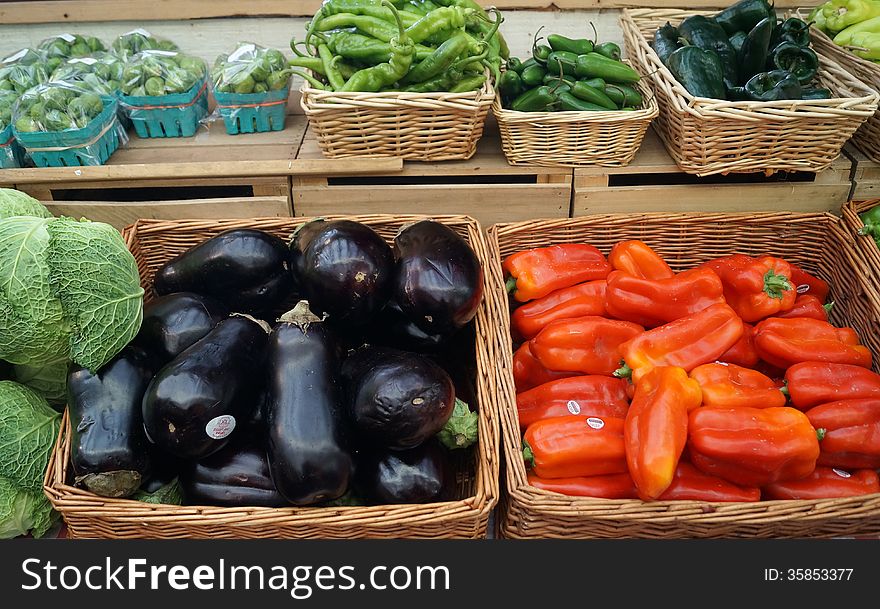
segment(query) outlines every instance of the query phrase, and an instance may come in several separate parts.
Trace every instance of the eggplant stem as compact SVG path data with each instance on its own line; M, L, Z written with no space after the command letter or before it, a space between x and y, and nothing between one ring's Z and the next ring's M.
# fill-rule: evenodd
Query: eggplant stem
M300 300L294 308L280 316L277 321L279 322L292 323L301 327L305 328L311 323L321 322L325 320L327 316L325 313L322 317L319 317L311 311L308 300Z

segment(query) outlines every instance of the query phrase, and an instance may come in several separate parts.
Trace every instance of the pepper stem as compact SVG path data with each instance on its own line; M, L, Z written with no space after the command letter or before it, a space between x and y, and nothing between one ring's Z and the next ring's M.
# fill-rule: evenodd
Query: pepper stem
M614 372L613 375L618 378L631 378L633 372L632 368L628 366L624 360L621 360L621 367Z
M791 291L793 287L788 277L784 275L775 273L773 269L769 269L764 276L764 291L769 297L781 300L784 296L783 292L787 291Z
M817 438L820 442L825 438L827 431L825 428L817 428L816 431Z
M313 77L299 70L290 70L290 73L299 76L308 82L312 86L317 89L326 91L327 87L322 83Z
M402 43L406 36L406 29L403 24L402 20L396 7L388 0L383 0L382 5L389 9L392 13L397 23L399 30L399 41Z
M836 302L832 301L823 305L823 309L825 310L826 314L830 314L834 307L835 303Z
M524 462L530 467L534 468L535 464L535 459L534 454L530 446L524 438L522 441L522 451Z
M505 285L507 294L512 294L516 291L517 287L517 279L511 275L506 281Z
M784 386L780 388L781 393L787 397L785 398L790 398L790 393L787 384L784 385Z

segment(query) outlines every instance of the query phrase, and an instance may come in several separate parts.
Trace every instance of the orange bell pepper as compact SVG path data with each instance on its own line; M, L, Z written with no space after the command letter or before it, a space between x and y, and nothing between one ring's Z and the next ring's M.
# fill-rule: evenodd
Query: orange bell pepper
M513 356L513 374L516 391L522 392L554 380L575 376L574 372L548 370L535 357L531 351L528 341L519 347Z
M792 308L787 311L779 313L773 316L774 317L790 319L795 318L810 318L828 322L828 314L833 307L833 303L823 304L817 296L807 294L798 295Z
M658 499L671 483L687 438L688 411L700 407L701 393L699 385L689 377L684 369L675 367L657 367L647 374L638 382L631 406L625 420L625 440L627 464L640 498L648 500Z
M818 462L821 465L846 468L865 468L876 469L880 468L880 398L869 398L837 401L819 405L807 411L806 415L816 430L825 430L820 443L821 450Z
M554 291L575 285L587 281L605 279L612 269L605 257L597 248L587 244L561 244L515 253L503 261L503 268L509 276L507 283L508 292L512 292L516 301L523 302L543 297Z
M816 500L820 499L849 497L880 493L880 479L877 472L869 469L856 470L851 472L827 467L817 467L813 473L806 477L798 480L782 481L768 485L763 488L764 498L774 500Z
M634 323L591 316L567 320L560 320L550 323L530 342L531 350L545 368L591 375L612 375L620 361L620 345L645 331L642 327Z
M624 272L634 277L650 280L659 280L672 278L675 274L662 257L642 241L637 240L621 241L614 245L609 255L609 261L615 270Z
M753 368L757 366L760 360L754 345L754 327L747 323L743 323L743 333L739 340L729 349L719 357L717 361L733 364L747 368Z
M637 384L642 376L654 367L663 366L677 366L689 371L702 364L714 361L729 349L741 338L743 331L743 322L727 304L715 304L703 310L638 335L619 347L626 365L614 374L621 376L631 375Z
M789 395L793 406L801 410L806 410L824 403L855 399L872 398L880 398L880 375L860 366L819 362L806 362L792 365L785 373L786 391Z
M621 271L615 271L608 275L605 304L609 315L615 318L634 322L647 327L655 327L695 313L715 304L724 303L723 288L719 277L712 270L699 268L682 272L670 278L657 280L643 279Z
M528 483L537 488L570 496L576 496L609 499L636 499L637 495L634 483L628 473L608 474L604 475L550 479L543 479L531 472L527 472Z
M529 426L524 435L524 459L530 463L535 474L541 478L550 479L623 473L627 471L626 456L624 445L624 419L577 416L568 416L540 420Z
M578 376L552 381L517 394L516 399L520 426L525 428L538 420L560 416L576 415L624 418L629 407L628 381L607 376L589 375L591 376Z
M817 297L822 304L826 302L830 289L828 283L821 279L805 271L798 265L794 263L789 263L791 271L791 280L796 289L799 294L807 294Z
M605 302L606 280L596 280L557 290L543 297L520 306L511 314L511 328L520 338L531 339L550 323L560 319L569 319L586 316L606 316Z
M709 261L702 266L711 269L717 273L724 286L724 295L727 302L745 322L754 322L775 314L792 308L797 295L796 289L791 280L791 266L784 260L768 256L754 258L740 254L730 256Z
M744 487L736 485L721 478L703 473L689 462L679 462L672 481L669 486L658 499L662 501L684 500L714 502L754 502L760 500L761 492L758 487Z
M702 406L707 407L745 407L764 408L785 406L787 398L773 380L757 371L732 364L711 363L699 366L690 372L690 377L698 383L702 391Z
M688 428L688 448L691 462L704 473L717 476L739 485L762 487L777 481L800 479L812 474L820 451L817 433L804 413L789 407L759 409L741 407L737 408L698 408L690 413Z
M872 357L869 349L861 344L855 331L850 328L838 328L826 322L808 318L787 319L779 318L769 318L755 326L755 347L762 360L783 369L802 362L824 362L857 365L867 368L871 366Z

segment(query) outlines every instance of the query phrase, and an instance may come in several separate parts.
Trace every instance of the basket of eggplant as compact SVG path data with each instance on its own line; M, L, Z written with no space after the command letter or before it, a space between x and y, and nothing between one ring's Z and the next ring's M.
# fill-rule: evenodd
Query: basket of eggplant
M245 537L484 537L489 513L498 494L498 438L490 381L503 326L494 294L499 291L482 272L488 257L479 224L467 217L450 216L432 220L409 217L373 216L353 219L138 222L123 232L148 294L139 335L102 370L72 369L68 379L68 407L49 470L50 497L74 537Z

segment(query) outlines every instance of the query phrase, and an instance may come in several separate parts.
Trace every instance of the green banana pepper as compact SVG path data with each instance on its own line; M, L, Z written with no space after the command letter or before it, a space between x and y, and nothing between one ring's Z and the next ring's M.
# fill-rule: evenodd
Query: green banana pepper
M869 0L831 0L823 5L822 13L825 18L826 26L831 30L840 32L851 26L863 23L873 18L880 16L880 3Z
M581 100L598 105L610 110L616 110L619 106L602 90L590 86L580 81L574 84L571 88L571 94Z
M382 63L372 67L363 69L354 74L341 88L333 88L341 91L352 91L375 92L392 85L405 76L410 69L415 51L415 43L409 36L398 14L397 10L389 1L385 0L382 5L391 9L396 19L398 34L390 40L392 55L387 63Z
M739 54L740 60L739 72L741 79L745 81L765 69L770 51L770 42L774 29L775 24L768 17L759 22L748 34L743 44L741 53Z
M678 29L668 22L659 28L655 33L653 41L653 48L663 63L665 64L670 54L681 46L679 41L680 35Z
M625 63L614 60L594 52L578 56L575 65L575 74L580 78L601 78L608 82L631 84L640 81L640 75L635 70Z
M594 51L594 44L591 40L585 39L572 39L556 34L552 34L547 37L548 43L553 51L563 51L572 53L579 55L588 53Z
M775 24L775 15L771 15L772 5L766 0L741 0L715 15L715 20L724 30L730 36L739 31L750 32L758 22L770 16Z
M863 32L868 32L875 33L880 32L880 16L855 24L839 32L833 39L834 43L840 46L847 46L851 44L854 35Z
M880 60L880 33L860 32L853 36L851 42L847 47L848 50L857 56L868 60L875 61Z
M723 81L726 87L739 85L738 64L738 59L725 31L714 19L700 15L695 15L685 19L679 26L679 31L682 37L692 45L708 51L714 51L720 59ZM751 26L748 30L749 32L755 26Z
M478 74L470 76L464 78L450 88L450 93L463 93L477 90L482 87L486 80L486 74Z
M824 33L833 36L834 34L827 25L827 20L825 19L823 11L824 5L819 5L810 12L807 19L812 25Z
M725 87L722 78L721 60L716 53L693 46L684 46L671 54L668 59L667 66L679 82L694 96L716 99L725 99Z
M802 47L790 42L784 42L773 49L770 58L770 65L777 70L784 70L796 77L801 84L805 84L811 81L818 72L819 60L815 52L808 47Z
M796 99L801 99L802 93L801 84L795 76L784 70L775 70L756 74L745 83L745 92L751 100L767 102Z

